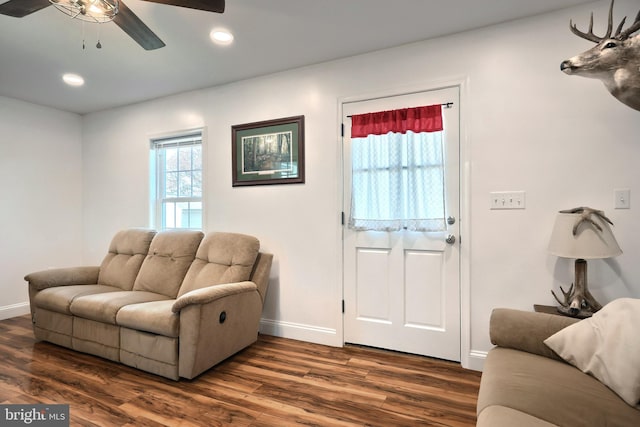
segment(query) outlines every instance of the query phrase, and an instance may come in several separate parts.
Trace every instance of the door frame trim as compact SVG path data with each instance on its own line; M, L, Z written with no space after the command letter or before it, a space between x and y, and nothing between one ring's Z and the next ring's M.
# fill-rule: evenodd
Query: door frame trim
M459 87L460 116L459 121L459 181L460 185L459 192L460 221L459 226L461 239L460 250L460 350L461 365L465 368L477 370L481 370L484 359L475 357L471 349L471 285L470 264L471 230L470 223L471 211L470 194L471 172L470 143L467 125L470 121L469 109L467 106L469 77L465 75L438 80L431 80L427 82L404 86L394 87L371 92L339 97L337 101L337 109L338 171L338 206L342 209L338 214L339 218L345 212L344 199L344 161L342 128L343 104L430 91L452 87ZM338 273L342 291L340 296L343 301L345 288L344 271L343 234L344 226L339 220L338 259ZM341 339L344 346L344 313L338 323L337 334ZM342 304L342 300L337 303Z

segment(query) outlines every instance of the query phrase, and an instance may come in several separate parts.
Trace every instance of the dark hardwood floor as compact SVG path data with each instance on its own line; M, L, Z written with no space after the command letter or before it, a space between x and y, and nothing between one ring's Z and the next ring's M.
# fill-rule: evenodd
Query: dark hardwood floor
M320 426L473 426L480 373L462 369L459 364L422 357L353 346L336 348L262 335L257 343L193 380L172 381L96 357L34 340L29 316L0 321L0 404L69 403L72 426L272 426L283 427L297 425Z

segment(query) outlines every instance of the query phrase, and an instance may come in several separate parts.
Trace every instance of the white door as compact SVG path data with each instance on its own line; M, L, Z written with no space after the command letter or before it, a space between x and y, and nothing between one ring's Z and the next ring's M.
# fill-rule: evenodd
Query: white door
M437 90L363 101L343 103L344 136L343 141L344 175L344 217L349 218L351 202L351 166L350 115L452 102L452 107L442 109L444 123L445 215L448 219L446 230L441 232L422 232L400 231L389 232L355 231L344 225L343 231L344 283L344 342L371 346L456 361L460 359L459 209L459 87ZM447 241L447 236L454 236L455 242Z

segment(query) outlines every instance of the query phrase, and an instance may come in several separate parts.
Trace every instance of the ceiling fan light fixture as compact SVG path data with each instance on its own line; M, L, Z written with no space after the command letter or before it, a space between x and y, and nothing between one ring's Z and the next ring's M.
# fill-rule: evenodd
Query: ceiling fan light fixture
M232 43L234 39L233 34L227 30L223 29L213 29L210 33L210 37L214 43L222 45L228 45Z
M49 0L57 9L72 18L76 18L87 22L96 23L104 23L112 21L119 11L119 0Z
M63 81L67 84L67 85L75 87L79 87L84 85L84 79L82 76L75 74L71 73L67 73L62 76Z

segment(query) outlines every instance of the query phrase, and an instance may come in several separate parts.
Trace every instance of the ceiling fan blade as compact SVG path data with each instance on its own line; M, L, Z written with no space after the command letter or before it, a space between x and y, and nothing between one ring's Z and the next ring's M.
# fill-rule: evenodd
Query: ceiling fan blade
M148 27L121 1L119 3L119 10L113 21L126 33L135 41L146 50L154 50L165 46L165 43Z
M50 0L10 0L0 5L0 14L14 17L21 18L51 5Z
M142 0L144 1L188 8L211 12L223 13L225 9L225 0Z

